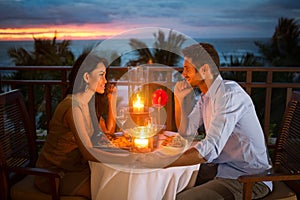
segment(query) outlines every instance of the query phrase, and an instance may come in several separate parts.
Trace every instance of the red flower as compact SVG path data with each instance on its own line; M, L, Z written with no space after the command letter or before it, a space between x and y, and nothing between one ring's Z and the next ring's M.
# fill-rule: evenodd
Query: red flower
M168 100L168 96L166 92L167 91L165 91L161 89L158 89L153 93L152 98L152 102L154 106L165 106Z

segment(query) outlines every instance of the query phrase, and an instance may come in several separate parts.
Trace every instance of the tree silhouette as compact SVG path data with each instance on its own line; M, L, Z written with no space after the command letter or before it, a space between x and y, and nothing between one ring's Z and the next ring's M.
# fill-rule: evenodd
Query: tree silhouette
M34 41L34 49L31 53L22 47L18 48L12 48L8 49L7 53L13 60L16 66L68 66L73 65L74 59L74 55L69 48L71 43L71 40L64 40L59 43L56 39L56 31L52 40L48 39L40 39L33 37ZM10 79L23 80L61 80L61 71L48 71L30 70L26 71L22 70L23 71L17 71ZM44 110L45 103L44 99L44 95L45 91L43 87L37 84L34 88L35 108L35 112L39 112ZM53 86L51 89L51 102L53 109L57 104L61 99L61 88L57 86ZM45 120L45 113L43 113L37 125L39 127L44 128L46 127ZM24 86L20 86L20 89L26 100L28 95Z
M284 18L279 18L278 23L276 27L272 37L268 43L264 44L259 42L254 42L259 48L259 50L263 57L265 61L265 65L269 66L299 66L300 62L300 58L299 57L300 53L299 38L300 32L299 25L294 19ZM274 128L273 132L277 133L285 107L286 89L274 88L272 91L271 119L270 126ZM273 74L273 82L294 82L294 72L287 72L283 73L279 72ZM251 95L256 99L262 99L265 97L259 92ZM262 116L264 112L264 105L260 111Z
M57 42L56 37L56 31L55 35L52 40L46 39L41 39L33 37L34 41L34 52L29 52L22 47L18 48L11 48L7 50L8 54L13 60L16 66L65 66L72 65L74 61L74 55L69 48L71 44L71 40L64 40L60 42Z
M152 48L148 47L145 43L137 39L130 39L129 46L135 51L138 58L134 60L129 60L128 65L134 66L151 62L165 65L169 66L173 66L177 65L181 58L180 54L183 43L187 40L184 36L175 33L170 30L167 38L165 37L165 33L160 30L152 35L155 37L154 47Z
M299 66L300 60L299 56L300 52L299 39L300 32L299 25L294 19L284 18L279 18L277 26L275 27L275 31L269 43L264 44L259 42L254 42L259 48L260 53L264 56L267 65L276 66Z

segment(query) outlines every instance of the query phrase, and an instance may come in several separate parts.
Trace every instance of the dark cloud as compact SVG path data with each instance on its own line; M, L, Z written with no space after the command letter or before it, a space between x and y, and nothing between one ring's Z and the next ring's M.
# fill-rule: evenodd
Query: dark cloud
M31 0L23 1L0 1L0 25L2 28L15 27L19 27L35 25L49 24L53 25L75 23L75 24L96 23L109 23L114 20L125 21L131 19L145 18L149 17L154 18L174 16L174 14L178 14L178 9L182 7L182 2L176 0L174 1L131 1L125 2L122 0L113 1L107 0L91 0L87 1L83 0L47 1L35 1Z
M110 13L107 12L104 7L95 6L92 4L81 3L80 1L71 4L69 3L62 4L61 1L57 4L54 0L51 4L43 4L41 3L32 5L29 0L25 5L24 2L6 2L0 1L0 28L14 28L21 27L42 25L46 24L57 25L74 24L97 23L108 23L113 20L109 17Z
M267 4L272 5L274 5L280 8L290 10L296 9L300 9L300 2L296 0L270 0L264 4L269 5Z
M213 12L209 11L205 6L197 8L200 14L190 14L190 16L183 17L182 20L185 24L189 24L191 26L206 28L210 28L221 27L217 29L221 33L231 29L232 34L236 34L237 31L242 35L246 34L250 36L256 35L267 36L273 31L276 25L279 18L282 17L299 19L300 15L300 4L293 0L284 1L280 0L271 0L269 1L256 1L258 2L253 1L253 4L244 5L240 4L240 6L230 6L223 4L223 6L215 7Z
M200 30L203 28L211 28L218 31L222 34L223 29L231 30L231 32L244 29L244 32L254 31L258 34L264 35L272 29L280 17L294 18L299 19L300 15L300 5L297 0L270 0L266 1L256 0L247 1L243 0L234 0L230 1L218 0L203 1L197 0L163 0L141 0L137 1L111 0L50 0L46 1L42 0L0 0L0 28L7 28L45 25L43 24L59 25L72 24L111 23L141 25L147 26L147 22L159 26L168 26L171 28L192 31L186 29Z

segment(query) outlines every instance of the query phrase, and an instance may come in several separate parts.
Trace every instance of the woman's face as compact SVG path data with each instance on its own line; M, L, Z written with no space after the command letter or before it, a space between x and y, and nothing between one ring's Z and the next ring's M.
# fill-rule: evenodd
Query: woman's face
M107 82L106 77L105 79L106 73L106 68L104 64L102 63L98 63L98 64L94 70L92 72L88 73L88 81L89 87L91 90L100 94L103 94L105 89L105 86Z

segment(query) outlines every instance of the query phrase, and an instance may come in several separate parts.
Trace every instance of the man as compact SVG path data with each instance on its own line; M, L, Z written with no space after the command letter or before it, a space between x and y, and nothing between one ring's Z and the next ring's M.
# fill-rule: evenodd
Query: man
M263 132L255 111L253 103L249 96L236 82L232 81L223 80L218 70L219 60L218 54L212 45L205 43L200 43L189 46L183 50L184 58L184 66L183 75L186 81L181 81L176 84L174 89L175 99L175 118L179 133L183 135L190 135L195 134L198 128L203 124L206 133L206 137L195 145L182 154L179 158L167 167L174 166L190 165L200 163L214 163L218 164L217 173L215 178L203 184L178 194L177 199L242 199L242 185L237 179L239 176L264 172L270 168ZM272 182L260 183L254 184L252 198L260 198L268 194L272 187ZM199 88L201 92L200 98L192 109L186 106L194 104L185 102L191 100L190 95L195 87Z

